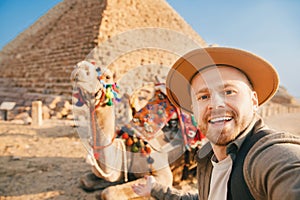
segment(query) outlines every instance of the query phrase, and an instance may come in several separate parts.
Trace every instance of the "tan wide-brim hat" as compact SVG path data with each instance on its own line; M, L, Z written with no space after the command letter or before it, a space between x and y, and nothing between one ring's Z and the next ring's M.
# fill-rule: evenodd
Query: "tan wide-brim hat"
M208 48L195 49L180 57L174 64L168 74L166 82L167 95L172 103L176 106L181 108L186 111L192 113L191 105L192 105L190 90L190 83L192 79L200 70L210 66L221 65L225 65L234 67L242 71L248 78L253 86L253 90L257 92L259 105L261 105L269 100L277 91L279 84L279 78L277 73L271 64L262 58L252 53L243 50L224 47L206 47Z

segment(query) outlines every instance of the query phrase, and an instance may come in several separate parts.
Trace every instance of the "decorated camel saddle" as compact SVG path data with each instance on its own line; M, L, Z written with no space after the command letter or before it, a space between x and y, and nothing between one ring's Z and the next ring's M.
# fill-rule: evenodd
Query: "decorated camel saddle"
M165 85L160 83L154 85L154 93L151 99L149 99L145 106L139 109L135 104L137 101L137 95L133 94L130 102L133 110L133 116L132 120L118 131L118 136L126 139L127 146L132 146L132 151L134 152L138 151L143 154L145 153L143 148L135 148L140 145L131 142L132 138L137 142L136 138L150 145L154 149L158 151L164 151L170 143L176 143L177 140L184 140L184 146L188 149L195 148L199 145L202 136L197 127L196 121L193 116L182 112L171 104L166 95Z

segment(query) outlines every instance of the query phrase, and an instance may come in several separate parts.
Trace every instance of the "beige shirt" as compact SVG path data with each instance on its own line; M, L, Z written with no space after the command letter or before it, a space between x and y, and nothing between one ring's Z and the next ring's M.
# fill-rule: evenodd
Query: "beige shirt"
M216 158L213 156L211 160L213 167L211 179L209 195L208 200L226 200L227 198L227 185L230 175L232 168L232 160L230 156L228 156L223 160L219 162L216 162Z

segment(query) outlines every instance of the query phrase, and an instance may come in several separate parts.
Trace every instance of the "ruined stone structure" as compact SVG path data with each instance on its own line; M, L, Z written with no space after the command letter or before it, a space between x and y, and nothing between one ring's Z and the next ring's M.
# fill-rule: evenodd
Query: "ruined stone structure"
M259 111L262 116L265 117L266 117L279 114L288 113L293 113L300 112L300 104L295 97L291 96L286 89L282 86L280 86L274 97L271 100L271 101L261 107Z

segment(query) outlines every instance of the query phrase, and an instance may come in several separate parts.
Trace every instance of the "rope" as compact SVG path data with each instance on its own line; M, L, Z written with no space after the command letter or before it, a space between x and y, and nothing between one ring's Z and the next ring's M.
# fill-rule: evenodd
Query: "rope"
M105 178L108 178L112 176L113 175L113 171L112 171L109 173L104 172L99 165L95 157L94 158L94 154L92 154L91 158L94 165L97 170L101 175L102 176Z
M182 118L181 112L179 108L175 107L179 122L181 130L182 135L184 142L185 146L189 151L190 149L188 143L186 134L185 125Z
M120 141L123 153L123 157L124 161L123 159L124 171L124 181L127 182L128 180L128 174L127 161L126 148L125 143L121 140L117 140Z

